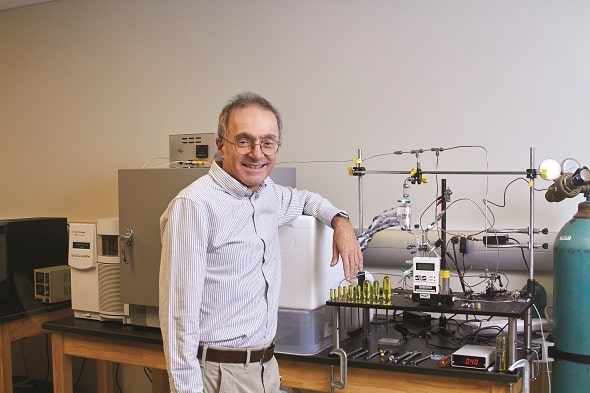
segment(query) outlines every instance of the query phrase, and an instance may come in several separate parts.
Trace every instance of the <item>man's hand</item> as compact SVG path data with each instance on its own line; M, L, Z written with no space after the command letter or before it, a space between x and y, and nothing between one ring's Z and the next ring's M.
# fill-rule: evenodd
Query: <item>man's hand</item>
M333 239L333 255L330 266L334 266L338 263L339 257L342 259L343 264L344 276L349 282L355 279L359 271L363 271L363 256L353 227L348 218L337 215L333 218L331 223L334 230Z

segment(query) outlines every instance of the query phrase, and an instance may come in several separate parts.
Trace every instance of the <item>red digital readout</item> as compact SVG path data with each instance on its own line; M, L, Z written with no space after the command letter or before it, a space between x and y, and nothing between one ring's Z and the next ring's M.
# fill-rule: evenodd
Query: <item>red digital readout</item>
M479 364L479 359L477 358L470 357L466 357L464 360L465 365L468 366L473 366L477 367Z

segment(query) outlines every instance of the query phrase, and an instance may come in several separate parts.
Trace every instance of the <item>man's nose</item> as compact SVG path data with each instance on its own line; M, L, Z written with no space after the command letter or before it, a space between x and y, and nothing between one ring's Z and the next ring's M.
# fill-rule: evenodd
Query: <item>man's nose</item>
M252 148L249 154L254 157L259 158L264 157L265 155L262 151L260 142L252 145Z

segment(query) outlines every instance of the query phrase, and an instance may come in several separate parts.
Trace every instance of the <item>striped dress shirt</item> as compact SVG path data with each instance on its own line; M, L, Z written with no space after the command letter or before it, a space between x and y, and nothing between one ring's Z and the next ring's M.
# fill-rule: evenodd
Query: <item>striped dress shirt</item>
M160 219L162 249L159 282L159 315L172 393L202 392L202 379L197 354L199 344L236 348L255 348L269 345L275 337L277 325L281 267L278 227L303 214L314 216L326 225L330 225L332 218L340 211L327 200L316 193L278 185L268 178L255 193L237 181L214 162L207 175L198 179L184 189L172 200Z

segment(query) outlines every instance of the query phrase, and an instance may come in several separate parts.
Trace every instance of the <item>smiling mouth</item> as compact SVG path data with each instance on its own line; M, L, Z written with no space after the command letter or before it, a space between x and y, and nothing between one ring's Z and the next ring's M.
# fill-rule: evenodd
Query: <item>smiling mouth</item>
M260 169L261 169L267 165L267 164L256 165L242 164L249 169L255 169L253 170Z

